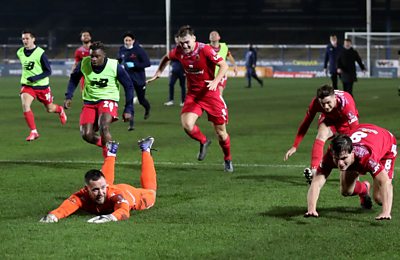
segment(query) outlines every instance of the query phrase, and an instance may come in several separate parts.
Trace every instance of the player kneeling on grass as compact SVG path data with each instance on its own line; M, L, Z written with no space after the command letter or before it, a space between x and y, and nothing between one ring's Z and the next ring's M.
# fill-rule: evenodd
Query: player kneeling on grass
M142 151L142 160L141 183L142 188L136 188L127 184L113 184L114 180L114 169L118 145L115 141L107 143L108 152L101 170L89 170L85 176L85 187L72 195L67 199L56 209L50 212L40 220L40 222L49 223L58 222L59 219L67 217L79 209L82 209L99 216L97 216L88 220L89 223L103 223L128 219L130 215L130 210L142 210L150 208L154 205L156 198L157 183L153 159L151 155L150 150L154 141L153 137L148 137L138 141L139 146Z
M362 208L372 209L372 202L369 195L370 185L368 181L361 182L358 180L360 175L364 175L368 172L371 173L373 180L373 195L375 202L382 206L382 212L374 219L379 220L390 220L393 197L393 190L392 181L397 150L396 139L388 130L371 124L361 124L348 135L340 134L332 140L331 145L323 158L321 165L319 166L310 186L307 197L308 210L305 214L304 217L319 217L316 207L320 191L333 168L338 168L340 172L340 185L342 196L350 196L359 195Z

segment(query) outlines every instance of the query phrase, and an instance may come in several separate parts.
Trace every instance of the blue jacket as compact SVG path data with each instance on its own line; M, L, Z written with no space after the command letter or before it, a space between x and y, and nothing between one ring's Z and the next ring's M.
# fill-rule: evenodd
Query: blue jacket
M255 49L253 48L249 48L245 54L245 66L248 68L255 67L257 62L257 53Z
M144 50L139 44L136 39L132 48L128 49L124 46L120 47L118 55L118 60L124 67L128 73L134 85L143 86L145 85L146 77L145 72L145 68L151 66L149 58L147 54Z
M343 46L339 44L337 44L337 47L335 47L330 43L329 43L326 48L324 63L324 69L326 69L329 61L329 73L336 73L337 71L337 61L341 52L343 51Z

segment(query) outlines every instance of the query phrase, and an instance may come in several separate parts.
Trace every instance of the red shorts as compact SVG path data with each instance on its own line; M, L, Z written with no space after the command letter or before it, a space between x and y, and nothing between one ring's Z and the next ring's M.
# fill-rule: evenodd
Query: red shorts
M214 91L208 91L205 95L198 99L193 93L188 93L186 96L183 108L182 109L181 114L190 112L196 114L200 117L205 110L208 116L208 121L210 121L217 125L221 125L228 122L228 109L226 105L224 100L220 94L218 90Z
M225 89L227 83L227 79L228 79L226 75L225 75L218 84L218 87L223 87L221 88Z
M37 98L39 102L43 103L44 105L48 105L52 103L53 103L53 98L54 98L51 91L51 88L49 87L45 89L33 89L32 87L28 86L22 86L19 94L26 93L30 95L36 99Z
M395 163L397 152L397 144L396 139L393 135L393 139L391 151L387 152L384 157L380 160L380 163L388 173L389 179L393 179ZM378 173L373 176L375 177Z
M323 122L332 132L334 137L335 133L346 134L350 131L350 125L346 122L347 123L337 122L333 121L332 119L326 118L324 114L320 114L318 121L318 126L322 124Z
M98 103L94 104L84 104L80 116L80 125L88 124L92 124L96 126L97 126L97 122L100 115L104 113L107 113L111 115L114 121L118 120L118 103L114 101L108 100L103 100Z

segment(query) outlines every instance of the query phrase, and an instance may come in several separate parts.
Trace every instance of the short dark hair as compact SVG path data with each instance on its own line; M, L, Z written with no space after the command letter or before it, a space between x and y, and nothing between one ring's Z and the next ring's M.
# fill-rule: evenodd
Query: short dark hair
M31 36L31 37L35 38L35 33L33 33L33 31L29 29L25 29L23 30L22 30L21 34L30 34Z
M334 88L331 86L327 84L323 85L317 89L317 93L316 95L319 99L323 99L328 96L334 95Z
M103 177L104 178L105 178L103 173L99 170L95 169L92 169L85 173L84 180L87 185L91 182L89 181L96 181Z
M80 31L80 35L79 33L80 37L81 37L83 33L89 33L89 34L92 38L92 34L90 30L88 29L83 29Z
M331 34L330 37L335 37L336 38L337 37L336 34Z
M105 52L106 52L104 44L100 41L96 41L92 43L90 47L90 49L94 51L95 50L101 49L102 50Z
M350 38L346 38L343 40L351 43L352 43L352 40Z
M131 31L128 31L123 34L123 38L128 37L129 37L133 40L135 40L135 36L134 35Z
M353 147L351 138L348 136L344 134L339 134L333 138L331 142L331 148L334 154L335 155L339 156L341 152L345 152L350 153L353 151Z
M193 36L194 35L194 31L191 27L190 25L183 25L185 26L181 26L178 31L177 34L178 37L184 37L189 34L189 35Z

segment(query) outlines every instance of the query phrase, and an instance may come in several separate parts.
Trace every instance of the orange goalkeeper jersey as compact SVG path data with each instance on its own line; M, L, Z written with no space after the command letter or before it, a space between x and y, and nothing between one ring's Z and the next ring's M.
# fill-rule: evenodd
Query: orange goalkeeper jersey
M72 214L79 209L82 209L86 211L97 215L112 214L119 220L129 219L130 214L130 210L143 210L151 207L154 205L156 196L155 190L157 189L156 179L156 175L153 161L149 152L144 152L142 155L142 171L141 178L142 188L136 188L127 184L113 184L114 178L114 171L115 157L106 157L102 169L103 175L104 173L108 185L104 204L97 204L92 201L87 190L84 188L73 194L67 199L56 209L50 212L50 213L55 215L58 219L64 218Z

